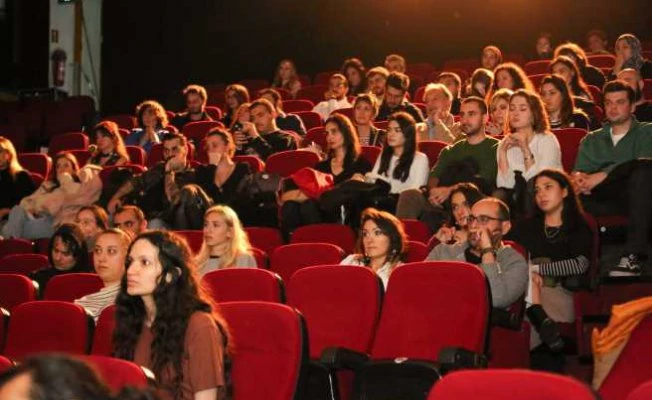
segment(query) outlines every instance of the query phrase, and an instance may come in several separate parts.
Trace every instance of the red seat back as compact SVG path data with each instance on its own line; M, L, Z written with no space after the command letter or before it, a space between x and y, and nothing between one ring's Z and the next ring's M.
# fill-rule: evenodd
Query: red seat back
M55 276L49 281L43 296L44 300L51 300L71 302L84 296L97 292L102 289L104 285L101 279L97 274L91 273L72 273Z
M361 146L362 153L360 154L373 166L380 155L382 151L382 148L377 146Z
M312 151L300 150L290 150L276 153L269 156L266 161L265 170L270 173L275 173L285 177L289 176L300 169L306 167L312 167L320 161L319 156Z
M467 370L454 372L444 377L441 381L436 383L428 396L428 400L451 400L456 399L481 400L523 399L534 400L595 400L596 396L588 385L573 378L556 374L523 370Z
M428 255L430 251L425 243L418 241L408 241L408 249L406 262L412 263L413 262L421 262L425 260Z
M256 262L256 266L259 268L268 269L269 267L269 258L266 252L260 249L253 247L252 246L251 251L253 256Z
M436 360L441 349L448 346L457 346L479 353L485 353L491 303L486 277L479 267L468 263L451 261L449 262L426 262L406 264L394 270L389 280L380 320L371 354L373 359L382 359L404 357L426 360Z
M337 246L326 243L298 243L278 247L271 255L270 269L281 277L287 283L296 271L309 266L335 264L339 264L344 255L343 250Z
M130 164L126 164L128 165L116 166L104 167L100 172L100 178L103 184L103 188L107 186L111 177L112 171L116 169L128 168L132 171L134 175L143 173L146 168L140 165Z
M223 117L222 112L220 108L216 106L205 106L205 110L208 115L214 120L216 121L220 121Z
M234 162L245 162L249 165L251 172L262 172L265 168L265 163L261 159L256 156L250 155L237 155L233 157Z
M420 141L418 144L418 150L426 154L426 155L428 157L430 169L437 163L441 150L449 145L443 141L431 140L426 141Z
M31 172L37 173L45 177L49 175L52 165L52 159L45 154L39 153L19 153L18 156L19 163L26 169Z
M370 351L374 333L378 320L382 301L383 287L379 278L371 269L363 267L332 265L306 267L294 273L288 285L288 305L297 308L303 315L306 320L309 334L311 358L318 359L325 348L332 347L341 347L365 353Z
M14 309L11 316L4 354L14 359L21 360L32 354L47 352L60 352L74 354L85 354L89 347L91 335L89 327L92 323L90 318L82 307L73 303L54 301L36 301L21 304Z
M587 85L587 86L595 104L600 105L602 105L603 101L602 90L596 86L592 85Z
M588 63L596 67L601 68L613 68L615 61L615 56L610 54L598 54L594 55L588 55L587 58Z
M70 153L75 156L80 166L84 166L92 156L89 150L75 149L73 150L66 150Z
M317 127L309 129L303 139L303 145L306 146L310 145L312 143L319 145L323 151L327 151L327 146L326 135L324 127L319 126L321 127Z
M543 78L549 74L547 73L540 73L542 74L538 74L528 75L528 76L534 88L537 90L540 88Z
M211 271L202 277L202 283L208 290L211 294L214 300L219 303L233 301L262 301L283 303L285 299L283 283L280 277L274 273L267 270L255 268L227 268L222 270Z
M302 87L297 94L296 99L308 100L315 104L325 100L324 93L329 90L328 84L315 84L310 86Z
M405 233L407 234L409 240L421 242L427 244L431 237L432 233L429 226L425 223L421 221L414 219L401 219Z
M113 332L115 328L115 305L110 305L101 312L96 324L94 332L91 354L98 355L111 356L113 347L112 342Z
M121 128L130 130L137 127L136 117L132 115L124 114L117 114L115 115L108 116L102 119L104 120L113 121Z
M327 243L335 245L342 249L346 254L350 254L354 252L356 242L356 238L352 229L347 225L331 223L321 223L301 226L295 230L290 239L290 243L294 244L299 243Z
M23 275L15 274L8 274L2 273L0 276L0 307L12 312L15 307L26 302L35 301L37 298L37 288L34 282L29 278Z
M194 143L199 144L203 141L207 133L212 129L216 127L224 127L223 123L216 121L194 121L190 122L183 126L182 130L182 134L190 140L194 141Z
M50 141L48 152L51 157L57 154L62 151L71 150L87 150L89 143L89 139L85 134L78 132L74 132L53 136ZM81 161L79 165L82 165Z
M340 114L345 116L351 120L352 122L354 119L354 108L352 107L348 107L346 108L342 108L335 110L331 112L331 115L336 114Z
M144 166L145 164L146 154L143 148L139 146L134 146L128 145L130 146L125 146L127 153L129 157L129 163L137 165Z
M652 379L646 382L638 386L638 387L628 394L626 400L648 400L652 398Z
M328 85L331 77L334 74L339 73L339 71L333 70L329 71L325 71L319 72L315 75L314 84L317 85Z
M14 366L13 362L9 359L5 357L0 355L0 374L8 370ZM1 341L0 344L2 344Z
M278 229L270 227L244 227L245 230L248 236L250 242L253 247L260 249L269 255L272 254L275 249L283 244L283 240L280 232Z
M302 99L295 100L283 100L282 106L284 112L289 113L294 113L302 111L312 111L314 107L314 103L310 100Z
M184 238L187 242L191 250L196 254L199 252L203 243L203 230L176 230L173 232Z
M549 73L551 60L537 60L531 61L526 63L523 68L526 75L530 75L545 74Z
M312 128L319 127L323 126L323 122L320 115L313 111L301 111L292 113L300 117L303 122L306 129L308 130Z
M562 165L567 172L573 171L579 148L580 143L584 136L588 133L586 130L577 128L566 128L564 129L556 129L552 131L558 139L560 146L562 158Z
M117 392L126 386L133 386L141 388L147 388L153 375L148 376L151 372L147 372L140 366L132 362L126 360L110 357L98 355L89 355L81 358L87 362L97 371L99 376L113 391Z
M476 68L480 67L480 62L478 58L467 58L463 59L452 59L444 61L442 68L445 71L456 72L459 70L463 70L468 74L473 72ZM464 80L465 79L461 77Z
M25 239L11 238L9 239L0 240L0 259L7 255L16 254L33 253L34 247L34 243Z
M229 325L236 351L233 356L233 367L231 373L234 391L238 393L237 398L241 400L280 400L295 399L305 375L303 368L308 361L308 344L305 329L305 324L300 314L292 308L281 304L260 302L231 302L221 304L221 311Z
M49 261L47 256L40 254L20 253L22 254L10 254L5 256L0 259L0 273L9 273L27 275L38 270L49 266Z

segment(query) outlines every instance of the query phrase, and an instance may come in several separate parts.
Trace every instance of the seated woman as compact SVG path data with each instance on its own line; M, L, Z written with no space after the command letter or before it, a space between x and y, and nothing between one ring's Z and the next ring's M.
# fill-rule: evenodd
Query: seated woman
M147 154L151 151L152 145L157 143L161 143L162 137L169 132L168 127L168 118L165 110L161 104L153 100L147 100L138 105L136 109L138 128L133 129L130 134L126 137L124 141L126 145L138 146L142 147Z
M346 77L349 85L348 96L355 96L366 93L368 86L367 88L366 70L364 65L360 59L356 58L352 58L345 60L339 72Z
M288 114L283 111L283 102L280 94L276 89L266 88L268 89L263 89L258 92L259 98L267 99L270 103L274 105L277 115L275 119L277 127L281 130L285 130L292 131L302 136L304 136L307 132L303 122L300 117L294 114Z
M516 64L509 62L498 65L494 70L494 80L489 93L488 98L491 99L494 93L500 89L508 89L512 91L515 91L519 89L525 89L531 91L535 90L534 86L521 67Z
M559 56L553 60L550 65L550 69L551 73L561 76L568 85L573 96L582 99L586 101L593 102L593 98L587 85L582 77L578 67L572 59L566 56Z
M509 100L514 91L507 89L499 89L489 98L490 120L486 125L485 130L487 134L495 136L500 135L504 135L508 130Z
M533 60L550 60L553 56L552 34L545 32L540 34L539 34L536 40L535 49Z
M129 248L125 274L122 279L116 302L114 341L114 356L134 362L151 370L157 378L159 389L164 398L189 400L194 399L219 399L225 394L224 360L230 343L227 324L201 286L191 251L184 240L170 231L148 231L138 236Z
M257 267L256 261L252 254L247 234L244 230L236 212L228 206L218 205L208 209L205 214L203 232L204 239L201 249L194 260L199 268L199 274L202 276L209 272L225 268L240 267Z
M481 67L493 71L497 66L503 62L503 58L501 50L495 46L491 45L483 48L481 56Z
M511 132L500 141L497 153L498 172L496 181L498 190L495 195L507 203L514 214L520 215L529 213L530 200L527 196L526 182L531 180L537 173L546 168L553 168L562 169L560 145L555 135L550 132L549 120L542 101L536 93L520 89L511 96L509 108L509 117Z
M469 223L468 218L470 216L472 206L478 201L485 197L478 187L472 183L459 183L454 186L449 197L447 204L451 214L451 222L440 227L435 236L440 243L463 243L467 241L468 237L468 227Z
M91 205L80 208L76 216L75 223L79 226L84 236L88 248L92 250L95 246L95 242L99 234L109 227L109 219L108 215L104 209L97 205Z
M348 256L340 263L341 265L364 266L372 269L380 278L386 289L392 272L401 265L407 254L407 237L404 231L402 223L393 215L387 212L377 210L369 207L362 214L360 224L361 228L356 247L356 253Z
M359 94L355 99L353 104L354 112L354 122L360 145L367 146L382 146L385 142L386 131L376 128L373 123L379 111L379 105L376 96L368 94Z
M427 184L429 169L429 161L425 154L417 151L416 128L416 123L412 116L404 112L398 112L390 115L388 126L386 143L371 172L366 175L366 182L373 183L378 180L386 182L390 186L389 195L383 202L384 208L393 212L395 208L400 192L407 189L417 189Z
M235 153L235 146L233 138L231 134L222 128L217 127L210 130L207 134L205 140L205 147L208 157L208 164L204 164L200 165L195 168L195 174L196 182L216 204L222 204L240 210L241 204L239 204L240 196L240 187L245 179L251 174L249 164L245 162L234 162L233 157Z
M614 47L616 59L611 74L611 78L615 79L621 70L629 68L635 69L640 75L642 79L652 79L652 61L643 57L642 51L643 51L640 40L632 34L627 33L619 36L615 43Z
M97 321L100 315L105 308L113 304L120 289L120 283L125 271L125 263L127 255L127 251L132 239L128 233L116 228L105 230L99 234L93 248L93 259L95 272L102 279L104 287L99 291L95 293L87 295L75 300L75 303L81 305L86 311L90 315Z
M494 75L492 71L487 69L481 68L477 68L473 73L471 77L470 85L468 86L467 95L470 96L475 96L479 97L483 99L487 96L493 83Z
M97 165L103 167L128 164L130 160L117 124L111 121L103 121L96 125L91 132L91 137L94 137L96 150L88 161L89 164Z
M585 51L578 45L575 43L569 42L558 46L555 50L554 57L555 58L559 56L568 56L577 66L579 72L584 82L588 85L592 85L602 89L606 81L604 74L600 69L590 64Z
M102 188L102 183L99 177L100 166L87 165L80 169L76 159L71 153L61 152L55 156L53 161L54 167L48 179L32 194L22 199L19 205L13 207L10 212L8 221L2 229L2 236L9 237L33 239L50 237L56 227L65 222L74 222L77 212L83 207L95 203L99 198Z
M90 272L88 249L85 242L80 228L76 225L68 223L64 223L55 231L49 243L48 256L50 266L36 271L30 274L30 278L39 284L40 293L43 294L50 279L55 276L69 273Z
M289 91L292 98L296 98L297 95L302 86L298 76L296 67L293 61L289 59L285 59L280 61L272 84L272 88L282 88Z
M29 173L20 165L16 151L11 141L4 137L0 136L0 221L5 222L12 208L20 203L23 198L33 193L36 188Z
M225 126L230 126L234 120L234 117L237 110L242 104L250 102L250 96L248 90L245 86L237 84L233 84L226 87L224 94L225 98L226 111L222 119Z
M589 129L589 120L586 114L582 110L575 108L575 103L568 86L563 78L558 75L547 75L542 81L540 88L540 94L545 106L549 119L551 129L572 128Z
M534 216L517 224L511 236L516 241L528 249L532 283L530 292L532 305L528 310L528 315L536 330L531 336L531 349L540 346L542 337L549 346L555 347L555 343L559 343L558 335L550 335L546 332L538 332L546 316L557 322L571 322L575 321L573 295L567 288L573 286L577 289L579 278L586 275L592 258L593 234L583 216L583 210L578 197L571 183L571 178L561 170L544 169L533 178L534 183L536 208Z

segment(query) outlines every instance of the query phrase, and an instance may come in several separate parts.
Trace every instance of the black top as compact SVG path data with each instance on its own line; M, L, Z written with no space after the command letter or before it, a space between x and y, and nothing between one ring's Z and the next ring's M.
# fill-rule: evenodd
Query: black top
M589 119L590 131L595 130L601 128L602 124L598 119L595 113L595 102L579 97L573 96L573 99L576 107L580 109L585 112Z
M278 115L275 120L277 125L279 129L292 131L302 136L306 135L306 130L302 120L297 115L291 114L285 114L284 116Z
M148 219L158 217L169 208L170 204L165 191L165 162L161 161L151 168L141 174L136 176L131 179L133 190L127 197L144 211ZM187 168L174 174L176 187L181 188L188 184L195 183L195 170L188 166Z
M28 172L24 170L18 172L13 176L9 173L8 168L4 170L0 171L0 208L11 208L16 205L25 197L33 193L36 189L36 188Z
M378 115L375 120L378 121L384 121L388 120L391 115L396 112L403 111L408 113L414 118L416 122L423 122L424 118L419 108L410 102L405 101L400 105L394 109L390 109L384 101L381 106Z
M274 132L263 134L249 140L249 142L240 150L235 154L256 155L263 160L266 160L271 154L289 150L293 150L297 149L297 144L293 135L285 131L279 130Z
M203 121L212 121L213 119L204 111L200 119L194 121L190 119L189 113L187 112L176 114L174 118L170 122L170 124L176 127L180 132L184 125L190 122Z
M90 164L107 167L116 165L117 162L120 161L121 157L118 153L114 151L108 155L98 152L89 159L88 162ZM107 161L103 165L100 163L100 159L108 157Z
M586 65L581 71L582 78L583 78L586 84L595 86L602 90L603 87L606 81L606 79L604 75L600 69L592 65Z
M571 114L569 124L563 127L561 121L554 123L551 120L550 125L551 129L572 128L579 128L589 130L590 126L590 122L587 116L582 112L578 112L576 111Z
M235 163L235 167L228 179L219 188L215 183L214 179L217 166L210 164L197 166L195 169L196 182L216 204L223 204L228 205L234 208L237 204L239 194L237 189L243 179L244 179L251 173L250 168L248 163Z
M461 105L461 99L459 98L454 98L451 104L451 109L450 113L454 115L458 115L460 111Z
M364 175L372 169L371 165L363 156L359 156L355 161L348 166L345 166L342 172L338 175L334 174L331 169L331 159L330 157L322 161L315 165L315 169L321 172L333 175L334 179L334 184L336 185L345 181L351 178L354 174L359 173Z
M77 273L92 272L88 266L76 266L68 270L60 270L50 266L49 267L43 268L33 272L30 275L30 279L37 282L39 286L39 292L41 296L45 293L45 289L49 281L55 276L67 274L72 273Z
M652 122L652 102L647 101L637 106L634 113L638 121L645 122Z

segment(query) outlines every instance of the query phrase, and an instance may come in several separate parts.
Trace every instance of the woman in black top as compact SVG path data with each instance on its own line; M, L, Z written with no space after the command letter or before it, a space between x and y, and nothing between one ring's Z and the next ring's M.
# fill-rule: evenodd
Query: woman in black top
M545 169L533 178L534 184L536 209L534 217L523 221L517 225L512 235L513 239L524 246L528 251L532 281L530 291L532 305L528 310L528 316L548 347L554 348L559 341L551 340L541 328L541 321L546 315L551 319L558 322L573 322L575 318L572 293L566 288L576 288L586 281L592 257L593 235L583 215L583 210L569 176L561 170ZM531 349L540 345L539 335L533 333L531 340Z
M333 175L335 185L351 179L364 180L364 175L372 169L371 165L361 154L360 144L354 128L349 118L339 113L335 113L325 120L325 126L328 154L326 159L318 163L314 168L321 172ZM281 198L282 203L281 212L281 228L287 238L298 226L322 222L323 219L331 220L335 219L334 210L321 211L319 201L310 199L291 183L292 188L284 193Z
M587 84L595 86L602 89L606 81L606 78L600 69L589 64L585 51L578 45L574 43L566 43L559 46L555 49L555 58L559 56L565 56L574 61L577 66L582 78Z
M98 165L104 167L127 164L130 160L122 137L119 131L118 125L114 122L110 121L103 121L93 127L91 136L95 141L95 149L94 153L88 161L88 164Z
M36 188L29 173L20 165L15 148L10 140L4 137L0 136L0 220L5 220L10 212L11 208L19 204L22 199L34 192Z
M226 112L222 119L223 124L228 127L231 126L234 121L234 116L237 110L241 105L250 101L250 96L247 88L242 85L237 84L233 84L228 86L225 90L225 96Z
M589 130L589 120L586 114L581 110L575 108L574 100L570 93L570 89L562 77L558 75L547 75L542 81L540 88L540 94L549 117L550 125L551 129L572 128L579 128Z
M367 83L365 67L361 60L354 58L345 60L341 68L340 73L345 76L349 84L349 90L348 94L351 96L356 96L365 93L367 90Z

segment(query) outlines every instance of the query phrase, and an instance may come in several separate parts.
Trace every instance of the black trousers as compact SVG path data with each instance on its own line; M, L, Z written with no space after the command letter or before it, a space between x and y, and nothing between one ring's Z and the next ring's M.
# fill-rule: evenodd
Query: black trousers
M309 199L302 202L290 201L284 202L281 208L281 229L286 241L289 241L291 235L294 230L300 226L323 222L322 213L318 201Z

